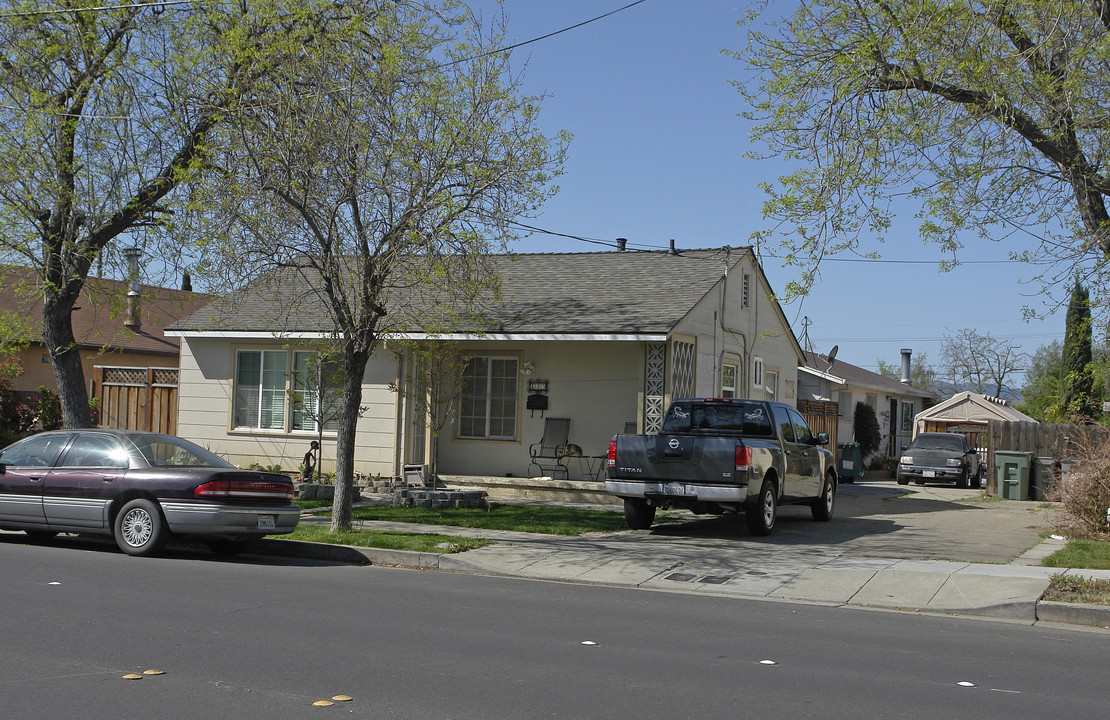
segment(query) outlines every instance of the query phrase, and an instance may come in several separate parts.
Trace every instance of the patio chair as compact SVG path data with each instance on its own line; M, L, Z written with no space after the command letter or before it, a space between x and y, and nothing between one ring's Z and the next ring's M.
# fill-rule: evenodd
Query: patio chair
M570 418L545 418L544 432L539 442L529 446L530 462L528 473L530 477L536 477L532 473L533 466L539 470L538 475L549 474L554 477L557 472L562 472L564 479L569 476L568 469L563 460L569 453L568 439Z

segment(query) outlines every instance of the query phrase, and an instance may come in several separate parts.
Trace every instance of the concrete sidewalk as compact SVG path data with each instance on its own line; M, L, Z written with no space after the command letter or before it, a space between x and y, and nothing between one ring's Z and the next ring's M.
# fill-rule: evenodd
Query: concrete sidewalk
M273 539L264 541L259 549L279 555L300 554L326 559L432 570L726 596L816 603L828 605L985 617L1030 623L1047 622L1110 628L1110 608L1040 602L1052 574L1063 572L1110 580L1110 571L1076 570L1036 567L1040 560L1063 545L1063 541L1046 539L1006 564L852 556L832 545L739 541L709 543L647 531L569 537L383 522L358 522L357 527L488 538L497 544L454 555L326 546Z

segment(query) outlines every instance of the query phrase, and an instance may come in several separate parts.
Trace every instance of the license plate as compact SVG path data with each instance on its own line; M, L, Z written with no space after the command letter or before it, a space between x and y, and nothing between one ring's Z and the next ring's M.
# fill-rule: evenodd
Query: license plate
M924 470L923 473L923 477L929 478L933 478L936 476L936 472L932 470Z
M686 489L684 483L663 483L663 494L676 495L686 495Z
M276 526L275 521L275 516L271 515L258 515L258 523L257 527L260 529L275 529Z

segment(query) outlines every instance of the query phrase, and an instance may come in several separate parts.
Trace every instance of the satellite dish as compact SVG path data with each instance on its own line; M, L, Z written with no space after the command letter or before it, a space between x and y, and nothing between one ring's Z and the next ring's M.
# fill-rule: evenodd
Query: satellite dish
M830 350L827 355L827 359L829 363L829 368L831 368L835 361L836 356L838 351L838 345L834 345Z

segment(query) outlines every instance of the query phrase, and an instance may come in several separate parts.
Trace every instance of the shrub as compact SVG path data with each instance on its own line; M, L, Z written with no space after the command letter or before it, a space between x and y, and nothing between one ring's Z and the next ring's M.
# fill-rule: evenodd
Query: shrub
M1063 512L1060 522L1062 530L1074 537L1097 539L1110 539L1110 526L1107 516L1110 511L1110 440L1105 433L1092 433L1082 442L1073 442L1072 447L1077 449L1077 461L1066 475L1062 476L1057 484L1053 498L1063 504Z
M854 411L853 422L854 426L855 440L859 443L861 451L863 457L868 457L880 447L882 441L880 428L875 411L870 405L862 402L857 402Z

